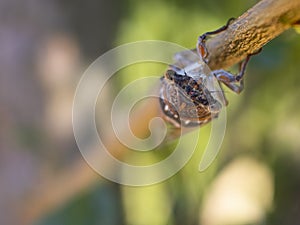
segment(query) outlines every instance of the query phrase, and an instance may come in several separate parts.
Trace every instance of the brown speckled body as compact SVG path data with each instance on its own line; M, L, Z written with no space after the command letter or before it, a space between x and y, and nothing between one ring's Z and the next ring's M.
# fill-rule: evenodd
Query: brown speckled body
M196 80L192 77L185 73L181 74L173 70L167 70L161 82L160 99L161 108L165 115L167 120L177 127L185 126L186 127L197 126L205 124L209 122L212 118L217 117L218 113L221 108L221 104L215 99L213 97L207 87L203 84L202 79Z

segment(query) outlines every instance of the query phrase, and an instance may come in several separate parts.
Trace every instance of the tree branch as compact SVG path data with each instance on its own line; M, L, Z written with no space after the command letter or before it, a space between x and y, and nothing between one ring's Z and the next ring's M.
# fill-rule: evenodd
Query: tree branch
M209 53L208 58L208 64L211 69L215 69L226 68L235 64L242 60L248 55L257 51L270 41L294 25L300 22L300 0L262 0L230 24L227 30L213 37L207 41L207 48Z

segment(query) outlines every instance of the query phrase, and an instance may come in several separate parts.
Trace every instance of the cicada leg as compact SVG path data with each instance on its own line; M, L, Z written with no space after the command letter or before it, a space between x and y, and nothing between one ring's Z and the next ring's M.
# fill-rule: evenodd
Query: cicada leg
M234 92L240 94L244 87L243 75L244 76L246 68L247 65L251 56L252 55L248 55L245 60L240 63L240 69L238 74L236 75L234 75L227 71L223 70L217 70L213 71L214 74L218 81L219 81L224 84L230 89Z
M230 24L236 19L234 18L230 18L226 24L227 25L225 25L214 31L207 32L198 37L197 49L199 56L201 56L203 60L207 63L206 59L208 55L208 52L205 43L207 39L208 36L217 34L227 29Z
M214 74L218 81L224 84L234 92L239 94L244 88L244 80L243 80L247 64L248 64L250 57L254 55L259 53L261 50L260 48L259 50L251 54L247 55L247 57L240 63L240 67L239 72L237 75L234 75L227 71L223 70L217 70L213 71Z
M227 71L223 70L215 70L213 72L218 81L224 84L230 89L234 92L239 94L243 89L244 88L244 84L243 79L240 79L238 82L236 79L237 76L234 75Z

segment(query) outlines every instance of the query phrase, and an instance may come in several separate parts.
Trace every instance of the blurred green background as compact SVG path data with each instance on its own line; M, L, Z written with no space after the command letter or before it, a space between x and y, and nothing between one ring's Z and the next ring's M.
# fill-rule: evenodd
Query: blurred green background
M28 223L38 225L67 224L74 225L89 224L164 225L199 224L203 225L300 224L300 107L298 103L300 82L300 46L299 35L293 30L289 30L265 46L260 54L252 58L247 69L245 89L241 95L236 95L227 90L225 95L229 98L227 129L221 151L211 167L200 174L198 170L202 143L188 164L174 176L162 183L146 187L129 187L117 185L98 176L78 192L61 196L54 207L32 204L32 194L39 199L55 198L46 192L38 193L43 184L68 170L75 162L85 163L78 150L72 133L71 110L74 91L82 73L90 63L106 51L121 44L141 40L155 39L173 42L189 48L194 48L198 36L204 32L213 30L225 24L230 17L237 17L257 2L253 0L240 1L192 0L141 1L137 0L87 1L75 1L1 0L0 5L0 28L1 62L0 91L0 224L24 224L26 219ZM78 175L71 173L49 188L51 193ZM31 207L46 209L32 218L26 214ZM127 80L123 78L114 82L116 90ZM209 126L203 128L204 138L209 136ZM138 70L137 75L149 70L149 66ZM72 193L72 187L67 187L66 193Z

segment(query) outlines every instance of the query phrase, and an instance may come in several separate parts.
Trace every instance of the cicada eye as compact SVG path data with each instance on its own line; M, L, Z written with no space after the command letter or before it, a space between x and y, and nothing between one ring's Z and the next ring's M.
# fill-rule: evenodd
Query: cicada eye
M171 70L167 70L165 73L165 77L170 80L173 80L176 73L175 71Z

